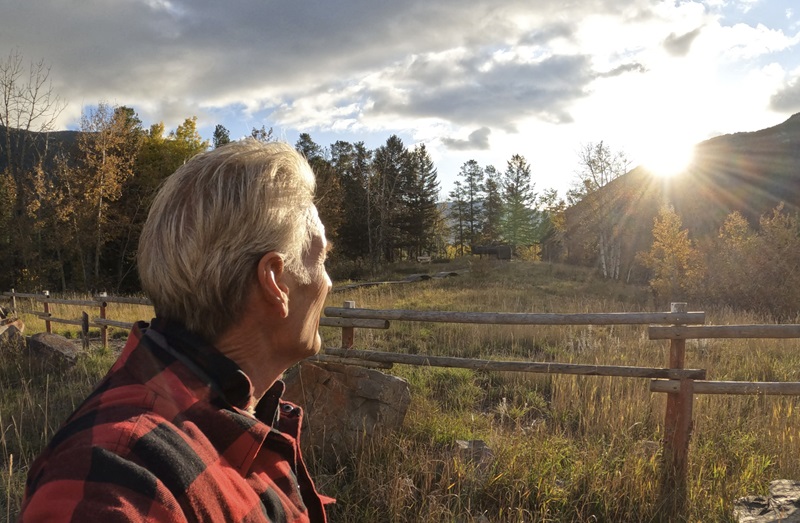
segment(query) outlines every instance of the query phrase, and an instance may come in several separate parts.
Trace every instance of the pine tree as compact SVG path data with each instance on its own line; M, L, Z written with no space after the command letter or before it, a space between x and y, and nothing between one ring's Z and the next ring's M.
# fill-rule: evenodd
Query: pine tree
M316 160L320 160L325 158L324 149L314 141L308 133L301 133L295 145L295 149L301 153L307 160L310 164Z
M438 187L437 172L424 144L420 144L407 154L407 161L401 193L401 200L403 204L402 216L400 222L403 243L409 250L409 257L415 257L430 251L433 244L433 233L438 216L437 205Z
M308 133L302 133L294 147L305 156L316 177L315 205L325 229L326 235L332 243L336 243L343 218L343 190L339 174L332 164L324 156L323 148L314 141Z
M333 252L335 257L339 255L352 260L367 257L371 259L376 239L373 233L376 227L374 219L376 212L370 204L369 194L371 151L366 148L363 142L352 143L337 140L331 147L331 163L341 182L343 194L343 221L339 233L339 245Z
M392 262L395 258L395 250L398 244L400 231L398 226L401 215L401 194L404 170L407 163L407 157L408 153L399 137L392 135L387 140L386 144L376 149L373 158L370 188L370 197L378 214L375 250L374 254L378 256L374 261L378 262L382 260Z
M485 178L484 187L483 212L483 220L480 239L482 243L489 244L499 244L503 238L502 233L503 199L501 193L500 176L495 167L490 165L484 169Z
M468 232L466 240L470 245L476 244L479 240L481 230L483 222L484 208L482 199L485 188L483 183L484 177L484 171L475 160L469 160L461 166L458 176L462 179L462 186L464 193L464 197L467 203L465 219L466 227Z
M449 210L449 217L455 230L455 235L456 249L460 257L464 255L464 247L466 239L466 230L465 226L468 209L468 202L466 198L466 192L461 182L457 180L454 183L454 187L449 196L450 205Z
M531 169L524 157L515 154L507 163L507 168L501 181L504 201L504 211L502 221L503 236L513 247L535 243L534 230L536 216L534 205L536 195L533 190L533 185L531 181Z
M217 124L213 133L212 142L215 149L231 142L229 130L225 126L221 124Z

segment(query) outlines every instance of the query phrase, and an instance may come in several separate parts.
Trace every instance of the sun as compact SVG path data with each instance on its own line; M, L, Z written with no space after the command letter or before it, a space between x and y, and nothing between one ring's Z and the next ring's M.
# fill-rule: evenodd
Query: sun
M694 158L694 144L685 143L678 140L655 140L651 147L649 147L642 153L642 166L656 176L663 178L669 178L682 173L686 171L691 164Z

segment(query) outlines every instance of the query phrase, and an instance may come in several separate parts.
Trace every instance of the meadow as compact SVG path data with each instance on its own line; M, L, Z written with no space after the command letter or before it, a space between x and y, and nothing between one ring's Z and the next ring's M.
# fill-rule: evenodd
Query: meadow
M666 396L648 391L649 380L583 376L559 376L397 366L387 371L409 381L413 398L403 428L366 441L359 451L347 456L307 455L307 459L321 491L338 499L330 514L333 522L587 522L668 521L659 500L660 450ZM800 477L799 399L790 396L696 396L690 458L687 521L732 521L732 501L739 496L766 493L769 480ZM501 312L658 312L668 307L654 304L648 289L599 279L591 270L534 262L497 263L473 259L469 274L405 285L385 285L330 293L327 305L339 306L347 299L364 308ZM400 352L482 358L661 367L667 362L668 341L649 341L644 326L513 326L394 322L388 331L356 329L355 347ZM55 368L15 351L0 352L0 444L3 462L0 518L16 519L27 467L55 430L113 362L114 350L102 351L95 341L90 351L70 370ZM705 368L713 380L800 381L800 340L708 340L687 343L687 368ZM774 323L773 319L750 312L690 303L689 310L706 310L706 324ZM455 440L483 440L493 455L487 462L469 461L453 451ZM143 306L113 305L107 317L124 321L149 318L152 312ZM400 273L447 270L448 266L395 266ZM323 327L324 345L338 347L340 331ZM28 334L45 329L41 320L24 314ZM78 317L80 312L57 307L55 316ZM75 338L75 327L55 327L56 331Z

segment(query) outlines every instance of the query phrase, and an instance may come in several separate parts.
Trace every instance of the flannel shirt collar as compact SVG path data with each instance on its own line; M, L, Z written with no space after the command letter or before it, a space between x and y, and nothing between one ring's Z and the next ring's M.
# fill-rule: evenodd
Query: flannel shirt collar
M226 403L239 409L246 410L250 404L253 393L253 387L249 378L234 361L226 357L216 348L201 337L187 330L181 325L175 322L171 322L155 317L151 322L149 329L161 335L166 341L166 345L158 344L183 363L217 395Z

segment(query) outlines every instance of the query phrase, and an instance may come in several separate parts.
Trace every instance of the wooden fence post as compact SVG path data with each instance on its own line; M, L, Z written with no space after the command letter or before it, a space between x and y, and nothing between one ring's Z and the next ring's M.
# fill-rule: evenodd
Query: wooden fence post
M11 292L11 307L12 311L16 314L17 309L16 304L16 298L15 291L12 287Z
M43 302L43 306L45 315L45 325L47 334L52 333L51 323L49 319L50 309L49 304L47 300L49 297L49 291L45 290L42 293L44 298Z
M107 307L107 303L105 299L107 296L107 292L101 292L97 294L100 299L100 319L106 319ZM108 348L108 328L105 324L100 326L101 335L101 339L102 347L104 350Z
M677 393L668 393L667 398L664 432L663 451L663 463L661 495L665 508L677 515L684 512L687 495L688 458L689 443L692 426L693 398L693 379L681 379L680 387ZM672 369L685 369L685 339L674 339L670 339L670 349L668 367ZM672 303L670 313L687 312L687 303Z
M85 351L89 349L89 341L88 337L89 331L89 315L84 311L82 311L81 322L81 330L82 346Z
M354 344L354 327L342 327L341 347L345 349L351 349ZM342 308L351 309L355 308L355 301L345 301Z

